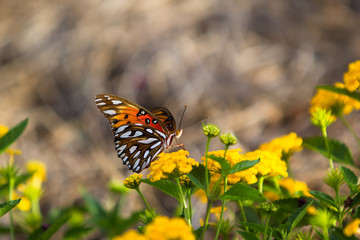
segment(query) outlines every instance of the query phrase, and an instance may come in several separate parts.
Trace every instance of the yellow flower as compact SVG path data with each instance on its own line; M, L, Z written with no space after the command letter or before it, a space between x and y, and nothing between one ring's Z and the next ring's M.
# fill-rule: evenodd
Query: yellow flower
M307 209L307 213L310 215L316 215L316 211L317 211L315 207L313 206L309 206Z
M18 194L14 193L12 199L12 200L21 198L21 201L19 203L16 207L20 210L23 211L29 211L31 208L31 203L29 199L28 198L24 196L20 197Z
M146 237L143 235L132 229L130 230L129 230L123 234L115 237L111 239L114 240L131 240L129 239L134 240L146 240Z
M311 197L311 195L308 191L310 190L306 184L306 183L292 179L293 178L285 178L279 180L279 185L285 188L289 192L292 197L305 196Z
M135 189L138 188L141 182L142 176L142 174L135 173L125 179L124 184L124 186L131 189Z
M5 125L0 125L0 138L3 136L9 131L8 127L4 126Z
M295 151L301 151L302 149L302 138L298 137L296 133L293 132L291 133L278 138L276 138L271 141L270 142L261 144L259 148L261 150L265 150L276 153L277 154L284 160L288 159L293 155Z
M315 112L317 108L321 108L329 110L331 110L332 113L337 116L341 114L345 114L346 115L352 112L354 109L359 110L360 108L360 102L356 100L345 95L336 93L322 89L319 89L311 101L310 113L311 113ZM340 88L344 88L344 84L340 83L334 83L335 87Z
M33 173L32 177L28 180L28 184L32 185L35 188L41 189L42 182L46 181L47 177L46 170L47 170L46 166L43 162L36 160L29 160L27 164L27 169L29 173Z
M165 216L157 216L153 221L153 222L145 226L145 235L147 239L152 240L156 240L160 239L165 240L196 240L191 227L187 224L183 218L173 218L171 219Z
M275 201L280 199L280 196L277 194L273 192L267 191L265 191L264 194L267 199L271 201Z
M194 159L188 157L189 152L181 149L180 151L169 153L163 153L159 154L159 159L151 164L150 168L150 172L148 178L152 181L157 181L163 179L168 179L174 177L178 177L181 175L189 173L192 170L193 166L198 166L199 162L198 164Z
M355 234L360 234L360 230L359 227L360 223L360 219L358 218L357 218L353 220L348 224L347 224L343 230L344 236L345 234L348 238L349 237Z
M351 92L352 92L358 89L360 85L360 61L356 61L354 62L349 64L349 70L344 75L344 82L346 89L347 89Z
M203 203L207 203L207 197L204 190L200 189L193 194Z
M210 213L214 214L219 221L220 219L220 217L222 206L216 206L218 207L213 207L210 209ZM228 209L225 207L224 210L224 212Z

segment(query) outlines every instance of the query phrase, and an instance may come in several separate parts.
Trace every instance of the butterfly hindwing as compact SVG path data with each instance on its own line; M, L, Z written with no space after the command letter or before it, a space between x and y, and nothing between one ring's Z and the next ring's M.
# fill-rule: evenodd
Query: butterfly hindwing
M161 107L152 111L153 114L158 117L159 120L163 123L170 133L175 133L176 129L176 125L174 117L172 115L169 110L163 107Z

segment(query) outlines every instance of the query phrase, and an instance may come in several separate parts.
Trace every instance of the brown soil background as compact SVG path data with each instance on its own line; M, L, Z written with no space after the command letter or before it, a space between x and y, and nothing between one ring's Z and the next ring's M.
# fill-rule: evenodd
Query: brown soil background
M183 124L188 125L207 117L207 122L218 124L224 132L231 131L239 138L239 146L245 150L254 150L263 142L293 131L302 137L320 135L320 131L310 124L308 110L315 86L341 81L348 64L360 58L360 2L356 0L332 1L319 0L295 1L267 0L218 1L214 0L154 1L136 1L132 0L116 1L85 0L81 1L35 1L2 0L0 4L0 123L11 127L28 116L30 121L25 133L14 147L21 149L24 153L15 160L21 166L27 159L39 159L48 165L48 177L42 202L42 209L45 213L51 208L71 205L80 197L79 186L83 186L101 201L108 199L107 182L112 179L122 180L131 173L118 159L113 145L112 134L106 120L98 111L94 103L94 96L99 93L112 93L136 102L145 107L166 106L179 121L184 105L188 105ZM324 190L322 179L327 169L327 159L306 150L294 156L291 162L296 178L306 182L313 190ZM182 140L192 157L198 160L205 150L205 140L199 123L185 129ZM174 200L160 196L156 190L143 186L145 194L153 205L163 214L173 211ZM339 121L329 131L329 136L340 139L349 145L358 160L359 153L351 135ZM141 203L136 194L130 194L127 211L141 208ZM356 132L360 133L359 113L352 113L348 118ZM216 150L222 147L217 139L211 143L211 149ZM1 155L1 164L5 164L8 157Z

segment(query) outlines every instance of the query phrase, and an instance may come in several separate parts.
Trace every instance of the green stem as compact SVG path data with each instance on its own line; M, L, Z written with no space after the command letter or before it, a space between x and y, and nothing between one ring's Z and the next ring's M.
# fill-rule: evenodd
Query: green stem
M328 139L327 134L326 127L321 127L321 129L325 143L327 151L329 155L329 162L330 170L332 171L334 168L332 157L332 153L331 153Z
M261 176L258 181L259 192L262 193L263 193L263 188L264 176Z
M150 213L151 212L152 214L152 209L147 201L141 192L138 186L136 189L135 187L135 189L143 200L147 207Z
M216 234L215 240L217 240L220 232L222 222L223 214L225 206L225 204L226 200L224 200L226 199L222 200L222 204L221 213L217 229ZM224 194L227 190L227 175L224 179ZM225 149L225 153L226 155L226 151Z
M267 232L269 224L270 218L269 214L266 219L265 230L264 235L264 239L267 239Z
M13 193L15 181L12 169L12 166L9 166L9 171L11 171L11 173L9 175L9 200L12 200ZM9 225L10 230L10 234L11 240L14 240L14 233L13 218L12 211L9 212L10 222L10 227Z
M206 145L205 156L205 169L206 167L205 171L206 185L206 196L209 197L210 189L209 184L208 167L208 157L207 157L209 149L209 146L211 138L209 137L208 137Z
M187 191L187 196L189 207L189 214L191 220L192 218L192 210L191 195L191 191L190 187Z
M187 205L185 197L181 186L179 178L175 178L175 181L178 187L179 192L180 202L182 208L180 209L184 210L185 219L190 226L191 226L191 218L189 209Z
M212 200L208 199L207 205L205 218L204 223L202 230L201 235L199 239L202 240L204 239L206 230L208 224L210 213L211 208L212 206L212 202L213 204Z
M339 117L344 124L353 135L357 142L360 148L360 139L357 135L355 131L353 129L349 123L344 117L342 114L340 115L339 116Z

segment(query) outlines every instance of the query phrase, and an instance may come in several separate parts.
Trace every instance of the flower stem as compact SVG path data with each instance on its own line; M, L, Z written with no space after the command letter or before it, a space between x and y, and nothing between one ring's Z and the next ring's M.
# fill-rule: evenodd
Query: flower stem
M201 235L199 239L202 240L204 239L206 230L208 223L210 214L211 206L212 208L212 203L213 203L211 199L208 199L207 204L205 219L201 234Z
M8 171L9 193L9 197L8 195L9 201L12 200L13 196L14 187L15 183L14 169L13 165L14 157L11 153L10 155L9 164L7 169ZM12 211L9 212L10 222L9 226L10 230L10 236L11 240L13 240L15 239L14 235L13 216Z
M180 202L183 210L184 210L185 219L190 226L191 226L191 218L189 209L187 205L185 197L181 186L179 178L175 178L175 181L178 187L179 191Z
M225 205L226 200L224 199L223 198L222 203L221 213L219 221L217 228L215 240L217 240L220 232L221 226ZM224 179L224 194L227 190L227 175Z
M152 210L149 204L141 192L139 188L140 187L135 188L135 189L139 194L140 196L143 200L147 207L150 212L152 212Z
M263 188L264 176L261 176L258 181L258 186L260 194L261 193L263 193Z
M209 197L210 191L209 184L208 167L208 160L207 153L208 155L209 146L211 138L212 137L208 137L206 145L205 156L205 170L206 186L206 196Z
M187 191L187 196L189 207L189 214L191 220L192 217L192 210L191 195L191 191L190 187Z
M357 142L360 148L360 139L355 132L349 123L344 117L341 113L339 116L339 117L344 124L353 135Z
M330 170L332 171L334 168L332 157L332 154L330 148L328 139L327 134L326 127L324 126L322 126L321 129L325 143L326 148L329 155L329 162Z

